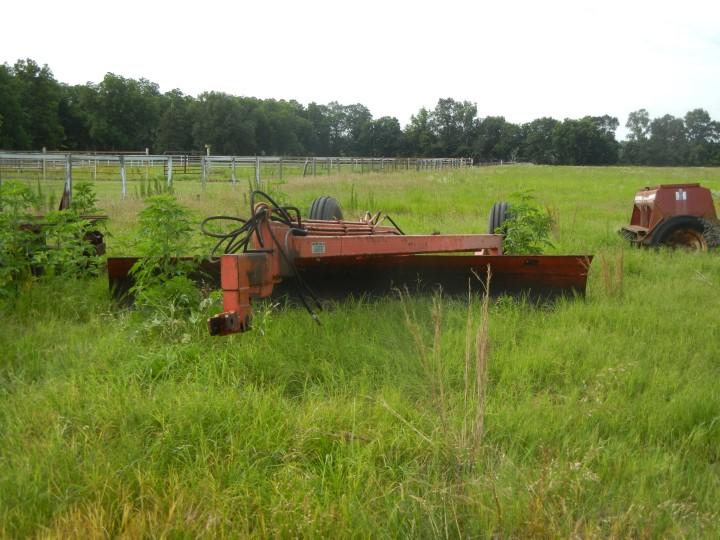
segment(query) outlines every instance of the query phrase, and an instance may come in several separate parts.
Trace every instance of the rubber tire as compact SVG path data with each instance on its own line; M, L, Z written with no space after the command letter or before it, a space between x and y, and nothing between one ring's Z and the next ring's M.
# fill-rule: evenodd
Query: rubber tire
M489 215L488 234L494 234L497 228L501 226L510 216L510 211L509 213L510 205L506 202L495 202L492 207Z
M339 203L335 198L328 196L322 196L315 199L312 203L309 213L309 219L316 220L325 220L327 221L342 220L343 216Z
M666 220L657 227L652 233L650 241L648 245L654 247L664 246L673 233L680 229L690 229L699 233L704 237L707 245L706 230L704 220L695 216L683 215L679 216L674 216Z

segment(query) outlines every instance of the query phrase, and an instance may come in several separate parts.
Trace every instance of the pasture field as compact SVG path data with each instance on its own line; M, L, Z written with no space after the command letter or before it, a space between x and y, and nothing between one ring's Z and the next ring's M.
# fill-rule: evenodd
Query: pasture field
M38 283L13 302L0 305L0 537L373 537L553 538L720 537L720 254L628 249L615 231L629 220L634 191L646 185L695 181L720 191L720 169L593 168L512 166L421 172L295 178L269 187L284 200L306 210L316 196L330 194L341 200L347 218L371 208L389 213L406 232L485 232L491 203L526 188L555 216L552 253L595 254L586 298L535 306L508 297L489 300L485 341L481 298L441 298L409 292L409 298L355 299L329 304L318 327L301 308L266 305L258 310L255 331L226 338L209 338L204 319L218 308L206 302L189 319L162 312L153 317L114 308L103 276L92 280ZM201 217L212 214L247 214L247 189L213 182L203 194L196 183L175 182L177 198ZM135 219L144 202L133 196L120 201L116 185L98 182L99 205L110 217L109 254L131 254ZM465 374L486 361L486 379L480 376L480 399Z

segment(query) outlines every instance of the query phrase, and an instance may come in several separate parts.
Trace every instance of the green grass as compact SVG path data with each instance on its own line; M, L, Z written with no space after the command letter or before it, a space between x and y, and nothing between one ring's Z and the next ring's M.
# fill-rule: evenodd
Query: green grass
M629 219L635 189L658 183L696 181L720 190L720 169L498 167L468 170L297 178L270 187L284 199L306 209L316 195L336 194L349 217L371 208L387 211L409 232L484 232L491 203L527 187L558 217L553 252L596 254L586 298L538 308L505 297L489 306L489 350L484 427L477 448L467 443L464 370L469 305L462 299L444 299L439 320L431 298L352 300L332 304L317 327L302 309L264 306L254 332L222 339L207 337L203 319L213 306L192 320L155 323L139 313L116 311L109 302L104 279L39 284L0 311L0 537L184 536L333 537L717 537L720 533L720 354L720 253L674 253L628 249L614 231ZM176 182L178 198L201 215L248 211L245 190L214 183L202 194L197 183ZM131 231L143 201L132 196L121 202L113 185L99 184L101 205L110 215L110 252L131 253ZM474 340L481 305L473 299L470 338ZM417 314L415 323L405 321L404 308Z

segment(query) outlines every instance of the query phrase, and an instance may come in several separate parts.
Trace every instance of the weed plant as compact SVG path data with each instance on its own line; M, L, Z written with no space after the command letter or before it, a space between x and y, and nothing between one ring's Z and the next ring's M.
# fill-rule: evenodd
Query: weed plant
M170 194L150 196L146 201L146 207L139 213L137 233L138 240L135 245L139 259L130 270L134 283L130 291L135 299L135 304L152 312L163 323L172 327L182 314L190 312L200 302L200 292L188 275L195 266L192 262L182 258L192 251L192 233L196 225L191 212L183 206Z
M526 191L510 195L510 206L506 220L496 229L496 233L504 235L503 249L506 254L540 254L553 244L549 240L553 220L549 211L540 207L531 193Z
M96 275L102 260L97 254L94 247L85 236L92 225L74 208L60 211L52 210L43 216L32 215L31 210L36 207L43 194L36 194L25 183L7 182L0 186L0 297L11 298L26 290L41 276L56 275L73 279ZM80 184L78 192L78 208L87 209L96 202L92 186Z

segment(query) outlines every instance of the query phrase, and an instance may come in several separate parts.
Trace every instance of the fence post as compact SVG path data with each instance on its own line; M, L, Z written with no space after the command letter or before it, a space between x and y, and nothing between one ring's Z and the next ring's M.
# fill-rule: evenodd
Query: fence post
M256 156L255 165L255 189L260 189L261 183L260 185L261 180L260 165L260 160L259 156Z
M280 157L279 162L279 180L282 180L283 170L283 162L282 157Z
M43 147L42 150L43 154L42 161L42 180L46 182L46 155L47 151L46 147Z
M312 166L313 176L316 176L316 170L317 158L315 157L313 157Z
M236 159L234 155L231 160L231 182L234 187L237 183L236 170Z
M205 191L207 179L207 163L206 158L205 156L201 156L201 178L202 190Z
M65 189L68 194L68 204L71 204L72 194L72 158L71 154L66 154L65 167Z
M119 158L120 169L121 183L121 193L123 200L126 196L127 190L126 179L125 160L123 155L120 155Z
M173 168L173 162L172 157L170 154L167 159L168 159L167 166L167 184L168 188L172 188Z
M149 159L146 157L149 156L149 148L145 147L145 157L146 155L145 164L145 181L148 182L149 178L149 163L150 165Z

